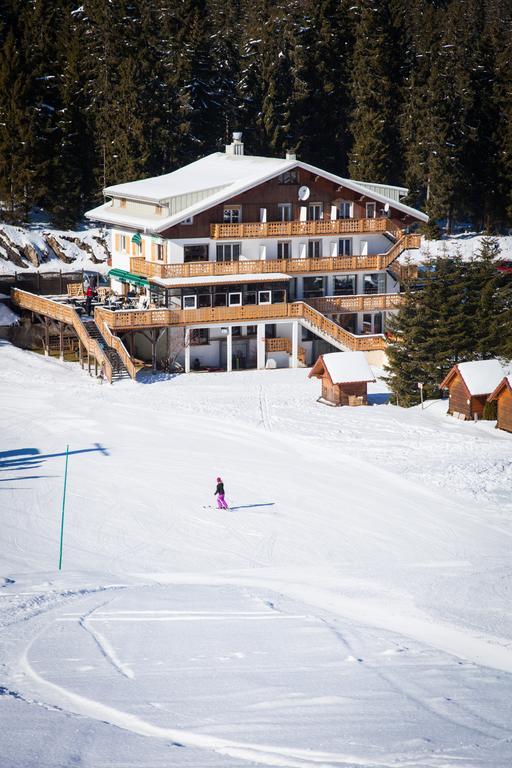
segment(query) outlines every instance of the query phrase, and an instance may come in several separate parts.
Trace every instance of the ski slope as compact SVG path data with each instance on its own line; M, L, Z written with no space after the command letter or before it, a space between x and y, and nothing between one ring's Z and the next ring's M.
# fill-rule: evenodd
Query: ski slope
M0 452L0 682L2 767L56 766L300 766L398 766L506 768L512 764L512 615L509 608L511 589L512 437L485 424L460 423L446 416L443 402L407 410L390 405L335 409L318 404L319 384L302 369L149 378L138 384L128 381L109 387L86 377L77 365L62 363L0 344L0 401L3 407ZM57 571L65 445L70 448L62 573ZM215 477L222 476L231 511L214 509ZM369 385L375 403L386 401L384 385Z

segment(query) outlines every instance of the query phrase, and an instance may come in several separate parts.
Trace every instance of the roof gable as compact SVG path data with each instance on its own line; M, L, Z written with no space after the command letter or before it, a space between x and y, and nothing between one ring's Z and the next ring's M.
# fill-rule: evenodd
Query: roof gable
M138 215L130 215L112 207L110 202L86 212L86 218L147 231L162 232L188 218L204 211L294 168L300 168L368 198L377 201L422 221L428 221L427 215L375 190L369 182L360 183L341 177L300 161L244 155L230 155L218 152L207 156L169 174L105 188L104 195L156 203L171 203L169 215L161 217L157 221ZM172 201L179 197L184 200L186 207L173 211ZM194 196L194 202L186 206L187 195Z
M459 375L470 397L487 395L493 391L504 376L503 368L498 360L492 359L490 360L485 360L466 362L454 365L440 385L441 388L448 387L455 376Z
M504 376L492 393L489 396L488 400L491 401L496 399L500 396L503 391L507 389L512 395L512 376L511 375L507 376Z

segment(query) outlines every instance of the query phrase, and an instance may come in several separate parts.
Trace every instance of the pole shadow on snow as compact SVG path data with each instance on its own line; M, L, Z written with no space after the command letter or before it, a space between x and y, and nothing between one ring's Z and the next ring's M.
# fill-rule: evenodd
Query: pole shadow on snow
M32 470L41 468L45 461L54 458L66 457L66 451L50 454L43 454L36 448L25 448L5 451L0 451L0 472L7 472ZM108 450L98 443L94 443L94 447L85 449L80 449L69 451L69 456L87 453L96 452L100 453L105 456L110 456ZM32 475L4 478L0 477L0 483L15 480L41 479L52 475Z
M273 506L275 505L274 501L269 503L250 504L246 505L238 505L229 507L230 510L247 509L258 507L266 507Z

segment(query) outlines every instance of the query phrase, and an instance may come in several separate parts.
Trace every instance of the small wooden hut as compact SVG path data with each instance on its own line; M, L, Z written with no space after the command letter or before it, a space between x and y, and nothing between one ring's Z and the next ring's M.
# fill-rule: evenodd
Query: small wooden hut
M490 395L504 376L504 372L498 360L492 359L455 364L442 382L440 386L449 390L449 402L448 413L462 419L469 420L482 417L485 403Z
M376 380L363 352L337 352L325 354L319 357L309 373L309 378L321 378L322 386L321 400L329 404L337 406L346 405L367 405L367 383Z
M488 398L489 402L497 401L497 428L510 432L512 432L512 376L505 376Z

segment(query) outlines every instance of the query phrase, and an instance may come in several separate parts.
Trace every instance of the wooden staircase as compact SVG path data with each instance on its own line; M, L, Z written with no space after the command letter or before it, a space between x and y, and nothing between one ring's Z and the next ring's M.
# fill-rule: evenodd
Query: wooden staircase
M85 320L83 325L91 339L95 340L102 349L110 364L112 371L112 382L126 378L130 378L130 374L120 356L116 350L108 346L105 338L94 320Z
M93 320L82 321L74 307L18 289L11 289L11 301L15 306L32 312L37 315L57 321L73 328L81 346L87 354L88 359L92 358L109 383L128 377L135 378L136 370L122 342L111 334L109 329L104 330L101 326L101 318L99 325Z

